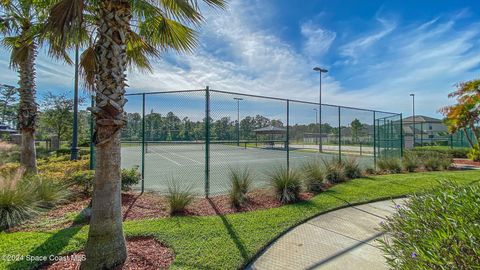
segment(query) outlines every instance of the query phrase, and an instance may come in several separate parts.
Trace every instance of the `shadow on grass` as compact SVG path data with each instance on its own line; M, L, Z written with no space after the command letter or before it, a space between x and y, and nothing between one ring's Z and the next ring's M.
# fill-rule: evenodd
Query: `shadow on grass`
M40 245L35 248L29 252L28 256L32 257L37 256L46 256L48 260L48 256L53 255L57 255L61 253L64 248L68 245L70 240L82 229L82 226L73 226L68 228L64 229L52 234L49 238ZM38 269L48 261L43 260L28 260L25 258L22 260L17 261L9 266L6 268L12 270L23 269Z
M221 214L221 213L218 208L213 201L209 198L207 200L214 210L217 216L220 217L231 239L232 239L240 253L245 262L249 260L249 256L247 251L246 250L244 245L231 224L229 222L225 215Z

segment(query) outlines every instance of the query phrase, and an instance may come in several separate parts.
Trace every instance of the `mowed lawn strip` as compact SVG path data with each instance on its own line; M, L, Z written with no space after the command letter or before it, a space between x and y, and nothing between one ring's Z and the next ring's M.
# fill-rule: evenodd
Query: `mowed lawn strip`
M323 212L350 204L355 204L374 200L392 198L419 192L423 192L437 185L439 180L448 179L461 184L469 184L475 182L480 182L480 171L451 171L447 172L432 172L375 176L368 178L356 179L333 187L329 190L316 196L311 200L278 208L220 216L194 217L178 217L124 222L124 226L127 237L149 235L172 248L175 254L175 260L171 269L233 269L240 268L246 264L264 247L273 239L289 228ZM27 255L34 256L47 256L51 254L67 254L82 249L87 237L88 226L81 228L77 227L51 232L30 232L0 233L0 269L29 269L40 264L37 262L28 260ZM22 256L19 261L14 261L16 256Z

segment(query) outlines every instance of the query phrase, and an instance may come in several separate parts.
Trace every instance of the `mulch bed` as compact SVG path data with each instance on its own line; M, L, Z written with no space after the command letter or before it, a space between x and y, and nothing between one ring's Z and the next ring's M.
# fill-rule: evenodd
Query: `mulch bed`
M123 266L115 268L117 270L125 269L134 270L141 270L166 269L170 266L174 259L174 253L169 249L152 238L138 237L136 238L131 238L127 239L128 256L126 261ZM72 270L80 268L80 261L76 260L67 260L63 261L58 261L46 266L40 269L48 270L61 270L70 269ZM80 258L84 255L84 251L71 254L67 257Z
M476 162L468 159L454 159L454 164L467 165L475 167L480 167L480 162Z
M220 215L242 212L246 212L264 209L268 209L283 206L275 197L275 194L269 190L256 190L247 194L248 202L242 207L237 209L231 206L228 195L213 196L208 199L200 197L196 198L186 209L184 213L178 214L185 216L197 216ZM73 226L88 224L88 219L82 218L72 222L64 218L65 214L70 213L79 213L87 207L91 199L86 196L80 196L75 200L66 204L57 206L57 207L26 223L10 230L11 232L18 231L34 231L39 229L46 230L62 229ZM126 192L122 194L122 216L124 221L133 220L170 217L169 209L167 199L163 196L153 193L145 193L141 195L138 193ZM305 192L300 194L300 200L310 200L315 194ZM44 222L47 220L51 222Z

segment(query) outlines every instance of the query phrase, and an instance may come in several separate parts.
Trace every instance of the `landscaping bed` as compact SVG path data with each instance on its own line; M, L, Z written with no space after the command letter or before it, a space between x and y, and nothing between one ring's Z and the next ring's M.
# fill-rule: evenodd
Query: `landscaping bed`
M126 221L124 225L126 237L151 236L175 252L175 259L171 265L171 269L237 269L245 265L264 247L285 230L302 222L307 219L329 210L353 204L423 192L439 185L439 180L446 179L465 185L480 181L479 171L472 171L435 172L383 175L357 179L338 184L306 201L265 210L213 216L184 216ZM88 226L79 226L48 232L43 231L6 233L0 233L0 254L40 255L61 254L69 254L82 250L88 234ZM29 269L38 266L37 262L22 260L20 261L0 261L0 269Z
M220 215L230 214L238 212L246 212L283 206L275 197L274 193L268 190L255 190L247 194L248 200L246 204L239 208L233 208L227 195L212 196L208 199L199 197L192 202L181 215L184 216L197 216ZM83 196L74 201L59 206L43 214L32 220L28 221L24 224L9 230L9 232L63 229L74 226L82 226L88 224L88 219L82 216L82 210L88 207L91 197ZM172 216L169 211L167 199L163 196L153 193L144 193L124 192L122 195L122 212L123 220L135 220L157 218L164 218ZM307 192L300 193L300 201L310 200L315 194Z
M126 269L131 270L136 269L149 270L166 269L170 266L174 259L173 252L167 247L159 243L154 238L138 237L130 238L126 240L128 255L126 262L121 266L114 269L117 270ZM40 269L45 270L49 270L80 269L81 260L85 253L83 252L77 252L64 257L69 259L55 262L51 264L45 265Z
M469 159L454 159L454 164L466 165L475 167L480 168L480 161L473 161Z

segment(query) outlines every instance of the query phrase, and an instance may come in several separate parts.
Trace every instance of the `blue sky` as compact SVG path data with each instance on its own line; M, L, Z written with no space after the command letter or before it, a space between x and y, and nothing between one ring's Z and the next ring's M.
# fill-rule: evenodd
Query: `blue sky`
M226 12L205 9L206 24L199 29L200 45L194 53L186 55L167 53L160 59L153 61L155 71L151 74L129 71L129 92L153 91L203 88L206 84L215 89L314 101L318 100L318 76L311 68L318 65L330 70L323 80L323 99L324 103L400 112L410 115L411 105L410 92L417 95L417 113L438 117L437 109L451 102L446 95L453 90L456 82L477 78L480 61L480 4L476 1L424 0L370 1L276 0L232 0ZM51 60L41 52L37 65L39 98L47 91L64 92L73 88L73 68ZM0 83L15 84L17 80L16 73L8 69L8 55L3 49L0 53Z

